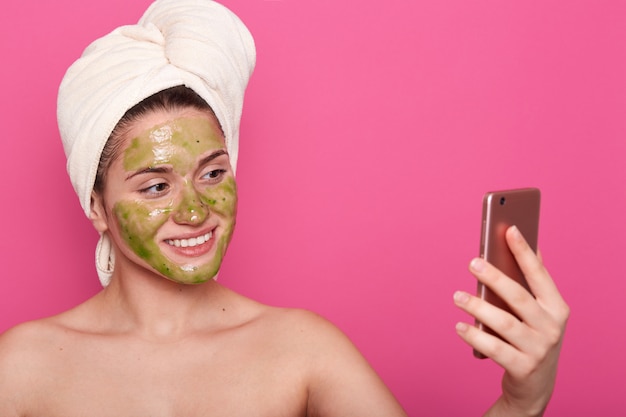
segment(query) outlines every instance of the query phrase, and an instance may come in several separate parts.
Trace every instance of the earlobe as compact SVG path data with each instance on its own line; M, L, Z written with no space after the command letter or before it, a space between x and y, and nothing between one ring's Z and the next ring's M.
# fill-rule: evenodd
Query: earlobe
M98 194L92 191L91 200L91 204L90 219L94 227L98 232L103 233L108 230L107 219L105 214L104 203L102 197Z

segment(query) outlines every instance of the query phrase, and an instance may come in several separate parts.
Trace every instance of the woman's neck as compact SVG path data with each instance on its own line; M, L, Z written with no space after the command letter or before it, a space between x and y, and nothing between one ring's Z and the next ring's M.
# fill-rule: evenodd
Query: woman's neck
M173 340L183 338L196 331L219 327L223 319L223 312L227 309L232 293L213 280L197 285L178 284L137 265L130 266L116 265L116 271L110 284L101 294L102 308L108 311L107 316L112 320L111 325L119 329L124 328L143 337L158 340Z

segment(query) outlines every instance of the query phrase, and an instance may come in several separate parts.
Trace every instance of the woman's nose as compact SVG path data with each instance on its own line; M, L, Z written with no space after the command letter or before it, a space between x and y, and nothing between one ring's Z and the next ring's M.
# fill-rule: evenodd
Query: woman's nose
M173 214L173 219L176 223L183 224L198 225L203 223L209 215L209 210L207 205L203 203L200 197L193 186L188 185L184 191L181 201Z

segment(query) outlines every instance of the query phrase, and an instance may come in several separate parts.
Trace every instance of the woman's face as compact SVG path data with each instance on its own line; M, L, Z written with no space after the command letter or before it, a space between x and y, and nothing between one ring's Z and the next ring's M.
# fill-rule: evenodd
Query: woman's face
M149 113L136 122L125 136L121 154L114 161L109 169L101 202L106 220L106 229L118 249L115 268L122 274L127 267L141 266L157 272L173 281L186 284L202 283L214 277L218 271L235 226L237 200L236 185L219 124L210 114L191 109L181 111Z

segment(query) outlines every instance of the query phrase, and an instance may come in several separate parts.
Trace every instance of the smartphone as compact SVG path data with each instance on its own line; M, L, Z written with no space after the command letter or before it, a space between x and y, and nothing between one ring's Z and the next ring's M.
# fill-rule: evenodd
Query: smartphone
M515 225L533 250L537 252L540 206L540 190L535 188L518 189L488 192L483 196L482 223L482 228L480 248L480 256L496 267L505 274L519 283L530 292L527 282L506 242L505 233L510 226ZM504 310L514 314L506 303L482 283L478 282L477 291L477 296ZM476 319L476 326L480 329L498 337L496 333ZM474 349L474 356L481 358L486 357Z

